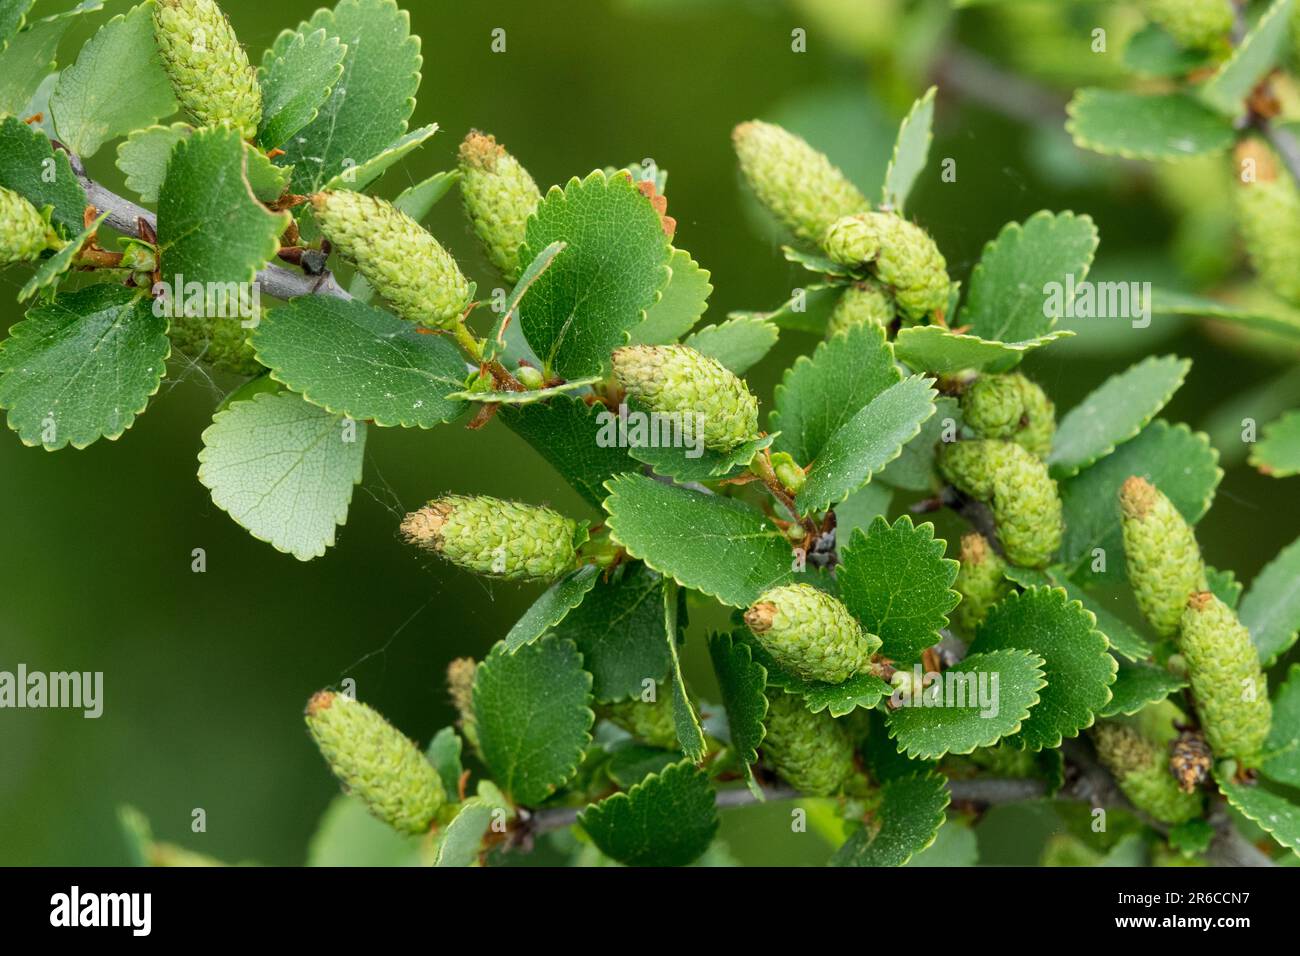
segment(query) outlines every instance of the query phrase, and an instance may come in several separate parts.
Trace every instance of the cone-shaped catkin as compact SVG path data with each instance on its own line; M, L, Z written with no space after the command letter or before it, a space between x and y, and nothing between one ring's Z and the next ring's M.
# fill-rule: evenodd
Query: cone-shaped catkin
M685 427L701 422L704 446L725 452L758 436L758 403L745 382L717 361L683 345L639 345L619 348L613 352L613 368L616 378L627 394L651 412L682 416Z
M454 325L469 303L470 285L452 256L414 220L384 200L351 191L326 191L312 196L312 206L323 235L346 257L402 318L436 328L448 328Z
M479 746L476 721L473 706L473 688L477 667L476 661L469 657L453 659L447 666L446 679L449 696L459 718L460 729L463 736L477 752Z
M430 501L424 508L406 515L400 530L409 543L433 551L455 564L481 574L511 579L552 580L574 567L577 523L548 508L507 501L487 496L448 496Z
M490 260L508 281L516 281L522 268L519 258L519 249L524 240L527 220L541 202L541 194L533 179L524 167L490 136L472 130L459 148L460 187L467 215Z
M1100 760L1112 774L1121 790L1136 807L1160 822L1172 824L1183 823L1200 815L1202 801L1198 794L1184 792L1169 770L1167 756L1159 746L1128 725L1114 721L1101 721L1092 729L1091 734Z
M1280 297L1295 305L1300 305L1300 192L1291 176L1279 172L1275 158L1267 147L1256 141L1246 141L1237 150L1238 183L1234 193L1237 223L1252 266L1264 284ZM1253 182L1242 181L1241 177L1248 168L1253 170Z
M261 89L256 73L226 16L213 0L156 0L153 14L155 38L162 62L178 101L201 127L227 120L247 138L256 134L262 115Z
M796 584L780 586L766 591L744 612L744 620L761 644L780 666L803 678L837 684L868 667L873 653L881 646L878 638L864 632L856 620L838 599L810 585Z
M768 692L769 708L764 723L767 731L761 745L764 756L779 776L798 791L812 796L828 796L838 793L854 772L854 748L848 729L825 711L814 714L807 709L801 697L770 688Z
M419 834L428 830L445 799L444 787L438 773L412 742L391 725L375 710L342 694L322 690L312 697L306 708L306 722L310 733L330 767L347 791L360 798L373 815L401 832Z
M846 288L833 310L828 320L826 334L828 339L839 332L858 325L873 325L888 329L894 320L896 312L892 296L879 282L868 280L855 283Z
M1010 589L1010 584L1004 577L1005 563L987 540L980 533L969 533L961 539L959 571L953 586L961 596L961 602L953 612L953 621L964 633L971 635L987 615L989 608L1004 596Z
M1224 42L1232 30L1234 17L1231 0L1144 0L1143 9L1147 18L1161 27L1183 46L1195 49L1208 49Z
M960 491L976 499L990 504L1003 552L1013 564L1028 567L1047 566L1060 544L1063 532L1062 510L1056 482L1050 478L1045 464L1019 444L993 440L969 440L944 445L939 464L945 478Z
M652 746L675 750L679 747L671 700L668 695L659 695L654 702L647 702L637 699L607 705L603 710L602 716L640 740Z
M1183 615L1179 636L1179 648L1187 662L1192 694L1205 737L1217 758L1236 758L1248 767L1256 764L1270 729L1272 713L1267 686L1250 633L1228 606L1210 592L1202 591L1190 596Z
M1169 499L1149 482L1138 476L1130 476L1123 484L1119 493L1123 540L1129 581L1138 606L1155 631L1163 638L1177 632L1189 595L1207 587L1204 565L1192 529Z
M946 262L932 238L920 227L894 214L879 212L868 212L839 219L829 227L822 239L823 250L836 262L855 267L872 262L876 276L892 289L897 306L906 317L916 321L925 318L946 306L951 283L946 270Z
M46 220L32 204L19 194L0 186L0 266L34 260L46 249L57 244L57 240Z
M1018 373L981 375L961 395L962 420L981 438L1014 440L1041 459L1050 451L1055 429L1054 405L1039 386Z
M870 210L870 202L827 157L801 138L774 124L754 121L737 125L732 136L741 171L761 203L800 238L811 243L819 242L827 228L838 218Z

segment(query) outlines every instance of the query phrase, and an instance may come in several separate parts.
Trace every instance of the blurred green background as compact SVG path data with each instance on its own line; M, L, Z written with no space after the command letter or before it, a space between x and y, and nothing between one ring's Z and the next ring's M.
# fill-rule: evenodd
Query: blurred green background
M104 671L104 714L96 721L70 711L0 711L0 864L113 864L127 861L113 808L128 801L144 810L159 837L228 860L299 864L318 817L337 789L303 730L300 708L312 691L352 677L361 696L421 742L452 719L440 678L450 657L484 653L536 596L537 588L490 584L420 558L396 539L400 514L445 491L474 491L552 504L575 515L592 513L528 447L496 421L482 431L371 429L364 476L334 550L306 565L253 540L212 504L195 476L200 437L221 397L238 383L175 363L152 407L121 440L50 454L0 433L0 579L0 669ZM1035 5L1055 35L1020 20L1020 47L1005 21L977 11L950 21L946 2L676 0L476 3L408 0L414 32L423 39L423 80L412 126L437 121L443 132L378 187L385 196L453 163L458 140L474 126L496 134L544 186L599 167L652 157L668 172L669 211L679 222L676 242L713 273L710 322L736 308L773 308L807 277L787 263L738 185L728 134L734 124L757 115L804 132L872 192L880 180L897 121L931 78L963 62L947 53L957 41L1009 70L1026 57L1080 75L1113 67L1088 49L1087 20L1070 25L1053 5ZM1086 159L1071 148L1050 95L1041 128L998 113L945 85L937 109L938 138L909 212L936 235L955 277L966 277L983 244L1005 223L1046 207L1089 212L1102 230L1100 268L1122 278L1179 281L1164 253L1175 228L1141 167ZM1170 350L1196 359L1194 372L1166 415L1201 426L1224 397L1262 383L1282 369L1260 352L1231 350L1199 328L1157 323L1150 329L1096 335L1047 350L1029 366L1064 408L1137 356ZM1238 465L1231 467L1200 533L1209 560L1247 580L1296 534L1295 483L1269 481ZM785 808L733 813L722 831L736 857L754 863L816 863L827 853L817 837L789 835ZM226 0L224 5L255 63L280 30L310 16L318 0ZM997 813L980 828L981 850L989 862L1032 862L1049 823ZM452 197L435 208L429 226L487 289L496 284ZM814 341L791 334L749 377L765 405L785 365ZM69 60L94 27L130 4L112 0L65 39L61 58ZM0 327L21 317L13 297L25 276L12 269L0 278ZM701 640L687 643L688 676L707 699L712 688ZM120 188L111 146L92 159L90 173ZM935 160L956 159L957 182L939 182ZM1005 89L1003 112L1038 105ZM490 52L492 29L506 29L507 52ZM193 809L206 810L206 833L189 832ZM190 571L194 548L206 550L207 573ZM795 28L807 30L807 52L790 50Z

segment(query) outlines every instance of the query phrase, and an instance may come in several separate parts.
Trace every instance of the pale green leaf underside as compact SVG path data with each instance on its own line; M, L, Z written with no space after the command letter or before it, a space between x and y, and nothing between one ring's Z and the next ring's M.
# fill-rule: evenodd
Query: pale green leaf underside
M178 122L167 126L148 126L134 131L118 146L116 164L126 178L126 185L137 194L142 202L150 203L156 201L166 175L167 165L173 147L192 133L193 129L188 123Z
M306 865L313 867L415 867L424 863L419 839L400 833L372 815L358 797L340 794L329 804L308 844Z
M1224 151L1234 144L1236 134L1231 122L1189 94L1169 93L1148 94L1093 88L1077 90L1067 109L1069 116L1066 127L1079 147L1100 153L1141 160L1175 160Z
M1150 298L1153 315L1177 315L1212 318L1252 329L1274 333L1294 339L1300 339L1300 311L1280 303L1265 305L1237 305L1191 294L1158 288L1153 290Z
M932 130L935 96L938 88L932 86L914 104L900 126L893 153L886 172L882 193L882 204L893 208L899 215L903 215L906 202L916 181L926 165L933 136Z
M0 115L25 116L30 113L26 108L46 82L55 67L60 43L65 33L80 15L103 9L103 0L83 0L76 7L31 21L11 38L0 54Z
M1055 330L1047 334L1019 342L1004 342L988 340L975 335L958 333L936 326L918 326L901 330L895 339L894 350L899 359L914 370L938 374L950 374L969 369L994 373L1009 371L1021 362L1026 353L1061 339L1075 335L1070 330Z
M478 864L483 838L491 824L495 807L477 796L465 800L455 818L444 829L439 837L433 865L437 867L466 867Z
M681 592L675 582L665 581L662 590L665 640L670 660L669 679L671 685L673 716L677 739L682 752L692 761L698 764L703 761L706 751L706 743L700 718L687 690L678 648L678 642L681 632L679 617Z
M716 360L737 375L742 375L763 358L778 341L778 328L767 319L750 316L730 319L715 325L706 326L689 335L682 343Z
M517 324L519 306L528 290L567 246L563 241L556 241L541 249L529 263L516 282L509 296L502 305L499 315L483 345L483 359L489 360L508 350L512 331L511 326Z
M1239 615L1241 622L1249 628L1263 666L1270 666L1295 643L1300 624L1300 537L1281 550L1258 574L1240 602Z
M598 375L576 379L559 384L542 388L521 391L493 390L484 391L460 390L450 393L445 397L458 401L467 401L479 403L510 405L526 405L549 400L557 396L575 392L588 388L602 379Z
M1284 56L1291 31L1296 29L1291 16L1294 8L1294 0L1276 0L1235 47L1231 55L1199 90L1201 98L1227 116L1235 118L1244 114L1247 108L1246 101L1257 84Z
M710 283L710 273L698 265L686 250L673 248L669 261L671 277L659 300L648 309L645 320L632 328L630 334L630 344L668 344L677 341L691 330L707 310L707 299L714 289Z
M845 289L845 285L823 285L819 284L797 289L788 301L772 312L736 311L728 313L729 318L751 316L769 319L780 329L787 329L820 335L824 332L829 318Z
M350 166L346 161L342 170L325 183L323 188L327 190L347 190L360 191L366 189L390 168L421 146L436 133L439 127L436 123L407 132L367 159Z
M747 783L753 782L752 765L758 761L758 749L766 733L764 722L769 705L764 691L767 681L767 670L753 659L749 643L736 640L728 633L714 633L709 638L710 655L726 712L731 745L744 764Z
M581 604L587 593L596 585L601 570L596 565L585 565L570 572L555 582L544 592L512 627L504 639L506 651L513 652L541 637L561 622L568 613Z
M364 422L352 422L312 405L293 393L260 394L247 401L237 402L217 414L202 436L204 446L199 456L199 481L210 489L214 503L258 539L303 561L320 556L334 543L336 527L345 523L354 485L361 479L366 431Z

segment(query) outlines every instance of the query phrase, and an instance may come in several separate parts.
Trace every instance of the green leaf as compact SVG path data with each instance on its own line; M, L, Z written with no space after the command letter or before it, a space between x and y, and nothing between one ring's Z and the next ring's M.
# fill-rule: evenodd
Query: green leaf
M365 189L384 174L391 167L421 146L437 132L438 124L430 124L404 134L364 161L354 165L348 165L346 159L343 170L328 180L323 188L327 190L345 190L360 191Z
M344 524L354 485L361 480L366 432L364 422L349 423L291 393L261 394L247 401L236 402L217 414L202 436L204 447L199 456L199 481L211 490L213 502L255 537L303 561L322 555L334 542L336 526Z
M643 694L647 679L659 683L666 679L672 666L664 615L662 576L639 563L623 563L607 578L599 577L583 601L554 627L556 635L573 641L583 656L584 666L593 677L592 693L595 700L604 703L626 700Z
M881 654L903 665L919 660L921 652L940 641L939 631L948 625L947 614L960 602L960 594L950 589L958 572L959 562L944 557L946 541L934 538L934 526L928 522L915 527L910 516L904 514L891 525L883 516L877 517L865 533L857 530L842 546L841 562L836 574L841 599L866 630L882 639Z
M547 402L524 406L503 406L498 417L553 466L590 504L599 507L606 498L605 482L617 474L639 470L640 466L628 455L627 450L614 444L602 443L601 435L618 416L600 404L587 405L581 398L559 395Z
M811 356L800 356L785 373L775 392L775 406L770 416L771 430L781 432L775 444L777 450L789 453L799 464L806 465L820 455L830 438L859 411L888 388L902 380L883 329L864 324L853 326L818 345Z
M1171 356L1151 357L1110 378L1061 419L1047 460L1053 476L1059 479L1073 475L1114 451L1117 446L1137 436L1168 402L1183 382L1191 366L1191 361Z
M393 201L394 206L418 222L423 220L429 213L433 206L447 194L460 178L460 174L458 170L440 172L402 191ZM348 289L353 298L368 302L373 298L373 290L363 276L357 273L353 277Z
M1124 65L1131 70L1142 75L1161 77L1181 77L1207 64L1208 57L1205 51L1192 50L1181 46L1166 30L1153 23L1149 23L1130 38L1125 47L1123 54Z
M1228 117L1236 118L1246 114L1247 100L1258 83L1284 57L1292 27L1293 0L1275 0L1240 42L1236 44L1231 55L1210 79L1201 86L1199 92L1203 100Z
M347 50L336 36L330 36L323 28L308 32L305 26L296 31L283 31L263 56L258 78L262 94L262 117L257 137L258 144L265 149L281 146L295 134L316 119L320 107L325 103L343 72L343 63Z
M881 788L880 805L866 825L854 832L832 858L831 865L864 867L903 866L915 855L933 843L946 818L945 811L951 799L944 777L936 773L927 772L898 777L885 782Z
M1068 330L1056 330L1048 334L1018 342L991 341L975 335L957 333L938 326L916 326L900 330L894 342L895 355L913 370L939 374L950 374L969 369L993 373L1009 371L1019 364L1027 353L1061 339L1072 337L1074 333Z
M320 9L297 31L306 34L322 29L346 46L342 75L319 110L316 118L287 141L281 164L295 166L292 188L295 193L313 194L346 168L358 166L386 149L406 133L420 79L420 39L410 34L408 13L398 8L395 0L339 0L333 10Z
M1143 661L1151 656L1152 648L1146 639L1129 623L1109 610L1103 602L1093 597L1080 586L1063 574L1057 574L1054 568L1050 575L1053 586L1064 588L1070 600L1080 602L1086 610L1092 613L1096 619L1096 626L1107 638L1113 651L1131 661Z
M749 645L752 659L766 670L768 685L802 697L809 710L815 714L827 709L833 717L845 716L858 708L870 710L891 693L891 686L870 672L861 672L838 684L806 680L780 667L765 648L755 640L749 631L745 630L733 634L733 639Z
M462 740L453 727L444 727L435 734L425 751L426 757L438 772L447 794L457 794L463 768L461 759L463 748Z
M825 255L790 246L781 246L781 252L786 260L801 266L808 271L824 277L833 277L845 279L852 277L854 273L852 268L836 262Z
M152 2L145 2L106 22L81 49L75 63L61 72L49 103L59 140L84 159L94 154L105 142L170 115L179 109L169 80L163 69L154 36Z
M78 16L103 9L103 0L83 0L76 7L29 22L26 27L12 36L0 55L0 115L8 114L22 119L27 115L26 108L55 68L60 41Z
M516 805L538 805L568 781L576 771L589 742L594 715L590 707L591 676L583 668L582 657L572 642L549 636L511 652L499 641L475 671L473 706L481 756L492 778Z
M734 640L728 633L713 633L709 639L709 652L726 713L731 746L743 763L746 782L757 797L762 793L753 778L752 765L758 762L758 749L766 733L764 722L769 706L764 690L767 682L767 670L753 659L749 643Z
M648 308L645 320L630 330L630 344L666 344L675 342L692 329L707 309L707 300L713 290L710 273L695 262L688 252L673 247L669 261L671 277L659 300Z
M74 260L88 239L95 234L99 227L107 217L108 213L103 213L94 220L78 235L66 244L61 250L38 262L36 270L19 292L18 298L20 302L27 300L43 289L55 287L72 268Z
M703 327L686 338L684 344L718 361L735 374L742 375L765 356L777 342L779 329L769 320L751 316L730 319L718 324Z
M681 752L665 750L628 740L617 746L611 754L606 770L608 777L616 786L625 789L644 781L650 774L662 772L668 766L681 760Z
M1264 748L1267 758L1259 770L1264 776L1278 783L1293 787L1300 786L1300 664L1292 664L1287 673L1286 678L1273 697L1273 722Z
M753 439L725 452L709 449L703 446L702 430L696 429L689 442L685 440L685 430L672 432L669 437L673 440L668 445L635 444L631 439L639 433L647 440L657 440L651 436L663 434L652 430L643 431L629 429L627 445L627 452L632 458L649 465L656 474L675 479L679 482L708 481L730 476L748 467L758 452L772 445L777 436L769 435ZM651 422L650 415L638 407L640 414L648 415L640 421Z
M1300 538L1284 548L1259 573L1240 602L1239 619L1250 631L1263 666L1269 667L1292 647L1300 629Z
M597 376L592 376L538 389L528 389L523 391L462 389L448 394L447 399L488 404L513 405L528 405L546 401L554 397L586 389L602 379Z
M285 192L291 179L292 167L276 166L265 154L255 147L245 143L245 173L254 196L264 203L271 203L280 198Z
M934 842L926 849L912 857L904 866L910 867L973 867L978 865L979 859L978 842L973 827L952 819L941 827Z
M1046 685L1043 657L1028 651L1009 648L986 653L973 653L943 672L938 681L919 696L889 712L888 721L889 733L909 758L936 759L949 753L966 754L1017 733L1040 700L1040 693Z
M339 794L328 806L308 844L307 865L314 867L345 867L361 866L374 867L417 866L423 864L419 838L404 835L371 815L359 798Z
M806 288L796 289L789 300L776 310L771 312L734 311L727 314L729 318L758 317L769 319L780 329L787 329L820 335L824 333L828 320L845 289L845 285L814 285Z
M577 820L602 852L621 863L631 866L685 866L701 856L710 845L719 825L714 789L706 773L684 760L648 777L625 793L618 793L586 808Z
M507 332L510 325L517 317L519 306L527 291L565 248L566 244L561 241L556 241L540 250L523 272L503 306L491 332L484 341L483 358L489 360L506 351L508 347Z
M1235 783L1216 768L1215 776L1220 790L1231 806L1270 835L1278 843L1300 857L1300 807L1281 796L1266 789L1261 785Z
M1216 453L1203 433L1194 433L1185 425L1173 425L1156 418L1139 435L1093 465L1059 484L1065 529L1061 552L1062 563L1071 568L1071 575L1085 581L1096 575L1122 581L1126 574L1118 494L1123 481L1133 475L1145 477L1171 499L1183 516L1193 524L1206 514L1221 476ZM1093 573L1094 550L1100 548L1104 551L1105 571Z
M1185 92L1147 94L1095 88L1077 90L1067 109L1069 117L1065 127L1080 148L1104 154L1139 160L1175 160L1224 151L1233 145L1236 135L1231 122Z
M553 187L528 222L525 241L520 251L521 261L532 261L543 248L558 240L569 244L564 254L531 286L521 305L520 326L530 346L543 361L545 371L568 379L601 374L609 367L611 350L628 342L628 332L642 322L670 278L668 263L671 250L657 211L624 174L610 179L597 170L582 181L573 178L564 189Z
M1098 717L1130 716L1137 713L1149 704L1161 701L1176 691L1188 686L1187 682L1159 666L1146 663L1131 663L1120 661L1115 681L1111 688L1113 699L1098 712Z
M677 584L665 581L663 589L663 602L665 641L670 657L669 677L672 688L673 717L679 745L688 758L697 764L703 761L706 751L706 743L699 717L687 691L677 646L680 634L679 612L684 603L679 600L680 594Z
M983 339L1011 343L1022 343L1047 334L1065 311L1064 293L1068 282L1071 289L1084 284L1099 242L1097 229L1089 216L1043 211L1036 213L1023 223L1008 223L994 240L988 243L972 273L967 300L962 313L962 323L970 325L972 334ZM1053 292L1061 300L1058 309L1051 308Z
M612 537L632 555L686 587L698 590L732 607L746 608L764 591L789 577L792 560L790 545L784 536L758 509L736 500L668 485L642 475L624 474L605 482L610 496L604 502Z
M542 594L508 632L504 640L507 651L512 653L541 637L561 622L569 612L580 605L589 591L595 586L601 569L591 564L577 568L555 582Z
M941 396L935 401L936 413L924 423L919 434L905 445L898 459L890 463L875 480L897 488L912 491L938 491L938 481L935 463L938 446L946 430L950 436L957 436L963 420L957 399L947 396Z
M1234 610L1238 607L1243 590L1243 585L1236 578L1235 573L1230 570L1224 571L1206 565L1205 571L1209 586L1209 590L1227 605Z
M117 148L117 165L126 178L126 185L139 196L142 202L155 202L165 177L172 148L191 134L193 129L188 123L179 122L166 126L151 126L133 131Z
M885 177L882 193L882 205L893 208L899 215L903 215L906 202L917 179L927 163L930 146L933 138L932 129L935 97L938 87L931 86L913 105L901 125Z
M52 220L66 238L81 233L84 223L83 215L87 202L86 194L72 170L66 152L55 151L48 137L10 115L0 120L0 185L20 194L39 210L50 204L54 209Z
M1300 409L1288 412L1279 419L1264 426L1261 439L1250 452L1249 463L1262 472L1273 477L1288 477L1300 473Z
M1153 315L1172 315L1213 318L1249 329L1273 333L1293 339L1300 339L1300 311L1281 304L1266 304L1234 305L1191 294L1156 288L1150 294L1151 308Z
M468 370L456 347L443 336L421 334L414 325L366 303L323 296L304 296L268 311L253 333L252 339L259 361L270 368L274 378L326 410L378 425L428 428L456 419L467 406L448 395L461 389Z
M486 801L476 796L465 801L457 814L441 833L433 865L437 867L467 867L477 865L482 849L482 841L490 826L495 808Z
M935 411L934 399L937 393L931 386L933 380L919 376L912 376L882 392L840 427L831 437L813 462L805 484L796 497L796 505L801 515L825 510L842 501L871 479L872 475L899 456L904 445L918 434L922 425Z
M888 485L877 482L872 482L855 492L834 508L837 540L848 540L856 529L866 529L877 516L887 515L893 495L893 489Z
M1078 732L1094 723L1097 712L1105 708L1112 696L1109 686L1114 682L1118 663L1108 652L1107 638L1095 627L1095 617L1059 588L1036 588L1011 593L991 608L970 649L972 653L985 653L1006 648L1029 650L1043 657L1047 686L1041 691L1041 701L1010 743L1021 749L1040 750L1059 746L1063 738L1078 736Z
M102 437L115 439L128 429L160 386L170 351L165 319L154 316L151 300L124 286L92 285L30 309L25 319L15 324L0 348L0 407L8 410L8 423L26 445L40 445L50 451L70 445L81 449Z
M186 283L252 283L257 271L278 253L280 236L291 219L287 213L271 213L255 199L245 175L244 148L238 132L227 127L201 129L174 145L158 201L158 235L164 281L172 282L182 274Z

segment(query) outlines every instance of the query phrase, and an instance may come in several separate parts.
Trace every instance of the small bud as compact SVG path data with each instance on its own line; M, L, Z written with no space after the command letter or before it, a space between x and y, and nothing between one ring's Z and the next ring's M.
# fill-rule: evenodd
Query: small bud
M153 14L155 39L163 65L179 102L200 126L215 125L226 119L248 139L256 134L262 115L261 89L255 71L224 13L213 0L157 0Z
M1168 498L1144 478L1132 475L1123 484L1119 493L1123 537L1129 581L1139 608L1158 635L1168 637L1177 632L1189 595L1207 587L1204 566L1192 529Z
M879 638L865 633L846 607L832 596L807 584L778 586L763 593L744 614L745 623L778 664L803 678L837 684L869 667L872 655L880 646Z
M617 380L629 396L652 412L680 415L692 424L702 415L704 445L710 449L727 451L758 436L758 403L745 382L717 361L683 345L642 346L619 347L613 354L613 369Z
M1039 386L1018 373L981 375L961 395L962 420L981 438L1014 440L1041 459L1050 452L1055 430L1055 406Z
M812 243L819 242L827 228L838 218L869 210L870 203L844 174L823 155L801 138L774 124L752 121L736 126L732 138L742 172L760 202L799 238Z
M140 273L151 274L158 269L158 259L155 247L147 243L133 239L125 239L123 243L123 252L120 267Z
M927 318L947 305L951 282L946 271L946 262L932 238L920 227L896 215L880 212L867 212L837 220L829 227L822 239L823 250L836 262L856 268L870 263L877 278L892 289L897 306L906 318L916 321Z
M520 274L519 247L524 243L526 222L541 201L541 193L527 170L490 136L472 130L461 145L459 151L459 167L462 174L460 187L467 215L490 260L508 281L514 282Z
M1147 18L1164 29L1182 46L1193 49L1210 49L1225 42L1233 29L1234 15L1231 0L1144 0L1143 9Z
M1056 483L1048 474L1046 465L1017 443L989 440L969 440L944 445L939 465L946 479L959 490L976 499L990 504L1003 552L1012 563L1026 567L1042 567L1048 564L1059 546L1063 533L1062 509Z
M386 201L353 191L327 191L312 196L312 206L323 234L403 318L435 328L451 328L468 305L470 296L469 284L453 257L418 223Z
M602 709L602 716L648 745L665 749L676 750L679 746L670 695L661 694L652 703L636 699L611 704Z
M878 282L867 280L848 285L828 319L826 334L828 338L853 326L866 324L888 329L893 322L896 314L894 302L887 290Z
M454 658L447 666L446 681L449 696L458 716L461 733L476 751L478 750L478 737L473 705L473 688L477 667L476 661L471 657Z
M953 612L954 625L970 636L987 615L989 608L1004 596L1011 587L1004 577L1005 563L983 536L977 533L970 533L961 538L960 567L953 587L961 596L961 602Z
M528 389L541 389L545 383L544 376L540 370L530 365L521 365L516 369L515 376L518 381Z
M1294 305L1300 305L1300 225L1300 190L1289 175L1279 175L1274 155L1261 143L1249 140L1239 146L1237 155L1239 167L1246 159L1254 159L1255 175L1253 182L1238 181L1234 194L1236 218L1251 265L1265 285L1280 297Z
M1170 824L1183 823L1200 816L1203 802L1198 794L1184 792L1171 773L1161 748L1134 728L1118 721L1101 721L1090 732L1100 760L1112 774L1121 791L1139 809L1158 821Z
M768 689L769 708L764 722L767 731L761 745L764 756L779 776L798 791L813 796L830 796L839 793L855 771L853 759L854 747L846 725L832 718L827 710L814 714L807 710L801 698L775 689Z
M53 233L48 222L30 202L14 191L0 186L0 266L34 260L46 249L63 245Z
M445 799L445 792L440 776L415 745L373 709L342 694L322 690L312 697L306 708L306 722L310 733L333 772L343 784L345 790L360 798L373 815L401 832L415 834L427 832Z
M771 455L771 462L775 473L782 486L793 495L797 495L806 481L806 474L790 454L783 452L778 452Z
M407 515L400 527L407 542L437 553L457 565L481 574L515 580L552 580L574 567L577 524L548 508L506 501L486 496L449 496L431 501L423 508Z
M1229 607L1207 590L1189 597L1182 619L1179 636L1179 648L1187 661L1192 694L1202 729L1217 759L1234 758L1249 767L1257 764L1271 725L1272 709L1257 652L1248 630Z

